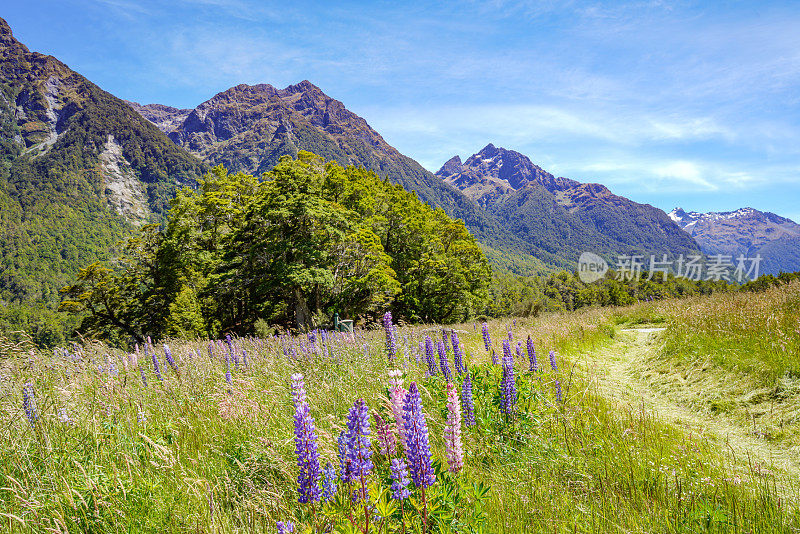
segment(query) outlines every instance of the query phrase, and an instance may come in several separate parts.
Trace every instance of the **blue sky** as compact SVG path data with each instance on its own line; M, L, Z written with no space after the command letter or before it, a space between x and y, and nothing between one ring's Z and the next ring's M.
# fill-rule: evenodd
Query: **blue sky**
M177 0L169 2L121 0L30 0L6 4L0 13L11 25L17 38L33 50L52 54L108 91L129 100L191 108L230 86L242 83L270 83L280 88L307 78L367 120L392 145L434 171L455 153L465 158L490 142L525 154L548 171L582 181L604 183L617 193L668 210L676 205L699 211L735 209L746 205L800 219L800 2L637 2L505 1L446 4L439 2L279 2L239 0Z

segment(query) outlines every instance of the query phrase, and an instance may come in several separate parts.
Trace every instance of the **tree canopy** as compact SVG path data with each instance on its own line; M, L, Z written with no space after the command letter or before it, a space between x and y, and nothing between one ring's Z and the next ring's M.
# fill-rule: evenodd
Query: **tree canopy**
M442 210L429 207L413 194L365 169L328 162L309 152L300 151L296 159L284 155L273 169L258 178L243 173L229 174L221 165L214 168L193 188L185 188L176 195L163 227L147 226L136 239L130 240L124 253L108 265L96 263L82 270L74 284L64 289L63 310L87 314L81 329L96 335L128 337L218 335L224 332L251 333L259 320L301 330L328 319L335 311L343 317L371 320L388 309L407 321L446 322L465 319L484 309L491 273L487 260L462 221L450 219Z

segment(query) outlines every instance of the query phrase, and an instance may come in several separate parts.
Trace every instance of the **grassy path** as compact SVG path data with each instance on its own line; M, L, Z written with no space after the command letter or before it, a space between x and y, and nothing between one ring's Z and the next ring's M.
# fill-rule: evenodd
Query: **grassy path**
M662 328L643 328L619 331L614 343L597 351L584 354L586 368L601 395L618 403L621 408L632 410L644 409L659 418L719 444L722 453L733 457L735 464L750 465L755 472L784 474L787 481L784 488L784 494L798 495L796 481L800 480L800 452L768 441L722 415L716 416L687 408L649 388L637 370L637 364L659 349Z

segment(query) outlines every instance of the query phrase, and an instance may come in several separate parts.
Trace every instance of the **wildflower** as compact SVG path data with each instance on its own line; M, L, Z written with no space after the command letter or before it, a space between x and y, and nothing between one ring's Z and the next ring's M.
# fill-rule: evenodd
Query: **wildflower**
M370 437L369 409L362 398L356 400L348 415L347 422L347 432L345 436L346 452L349 461L348 482L360 482L361 486L357 491L358 499L367 502L369 498L366 480L374 466L370 458L372 454Z
M437 348L440 360L440 364L442 372L446 381L450 382L452 379L451 371L449 366L447 354L445 346L441 341L437 341Z
M324 475L322 487L323 491L322 499L326 502L330 500L337 492L337 486L336 481L337 477L335 469L329 461L325 467L323 473Z
M446 351L449 349L448 344L448 338L447 333L445 329L442 329L442 343L444 344L445 350Z
M397 352L395 331L394 330L392 320L392 315L390 311L387 311L383 317L383 323L385 330L386 337L387 351L389 361L393 361Z
M458 473L463 467L463 447L461 437L461 407L457 391L452 383L447 383L447 415L446 424L444 432L444 438L446 446L446 451L449 468L452 473Z
M403 386L402 370L393 370L389 372L389 393L391 406L395 421L400 443L405 444L404 410L403 405L407 392Z
M434 348L432 339L426 335L425 340L425 348L426 358L428 365L428 371L430 376L433 376L437 374L437 370L435 361L434 356Z
M140 376L144 387L146 387L149 385L148 384L144 370L141 366L139 368L140 372Z
M298 477L299 503L305 503L318 501L320 497L319 481L320 475L319 455L317 451L316 435L314 421L311 417L304 384L303 375L299 373L292 375L292 391L295 408L295 436L296 452L298 456L298 466L300 470Z
M289 521L283 522L285 521L277 521L276 525L278 534L287 534L295 532L295 526L293 522Z
M163 378L161 374L159 363L155 351L152 350L151 346L150 349L155 374L160 381L163 381ZM147 345L145 345L145 355L147 352Z
M32 427L34 426L38 419L39 415L35 396L33 386L31 383L26 383L23 389L23 407L26 415Z
M393 456L396 452L396 436L391 430L389 423L385 421L377 411L375 414L376 434L378 441L378 446L380 453L386 456Z
M66 409L67 408L60 408L58 411L58 418L61 423L67 424L71 424L73 421L70 417Z
M418 388L415 382L411 382L404 404L404 419L406 435L405 450L412 480L419 489L431 486L435 481L435 476L431 462L431 456L427 424L424 415Z
M344 482L349 482L351 477L350 460L347 454L346 431L341 431L337 439L338 453L340 464L339 478Z
M557 370L556 358L554 350L549 351L549 358L551 367L553 371L557 371L558 369Z
M538 370L537 365L537 360L535 348L532 340L530 336L528 336L527 341L527 350L529 361L529 371L534 371L534 372Z
M508 340L503 340L503 350L504 354L503 361L503 367L501 383L501 408L504 413L508 415L513 415L517 395L514 375L513 360Z
M392 460L391 467L391 478L393 481L391 485L392 494L392 498L396 500L401 500L410 497L410 492L407 488L410 481L408 477L408 471L405 461L401 458L396 458Z
M463 353L463 349L460 344L460 341L457 334L455 330L451 330L451 342L453 347L454 359L454 363L456 370L457 374L462 374L465 370L463 361L464 357Z
M232 383L232 378L230 364L230 359L228 353L225 354L226 371L225 375L226 383L229 385L233 384Z
M558 378L555 379L556 400L558 403L562 402L562 390L560 382Z
M462 396L465 413L465 424L468 426L474 426L476 423L474 412L474 408L472 390L472 382L470 373L467 371L462 386Z
M245 368L248 368L249 366L248 352L244 349L242 349L243 359L243 364Z
M482 325L482 332L485 348L488 353L491 348L491 340L488 328L488 325L485 321Z
M138 410L137 413L137 421L140 425L141 424L145 423L147 420L147 418L145 414L142 410Z
M178 371L178 367L173 357L170 348L165 344L163 345L166 359L171 368L177 373Z

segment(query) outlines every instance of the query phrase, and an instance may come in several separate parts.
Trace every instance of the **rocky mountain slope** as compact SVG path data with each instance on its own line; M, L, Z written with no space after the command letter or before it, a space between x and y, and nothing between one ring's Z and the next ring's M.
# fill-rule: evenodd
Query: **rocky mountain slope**
M664 212L650 205L640 204L614 194L603 185L582 183L566 178L556 177L537 166L525 155L490 144L463 162L458 155L446 162L436 174L446 182L457 187L474 200L504 226L534 247L537 255L550 263L568 265L583 251L592 251L608 256L619 254L678 254L698 251L698 246Z
M132 234L133 229L163 211L176 186L192 182L206 170L205 164L173 143L160 131L117 98L101 89L54 57L32 52L15 39L7 22L0 18L0 197L0 300L7 302L28 302L51 303L58 300L58 290L69 281L78 269L105 255L123 238Z
M751 258L758 254L762 255L761 272L776 274L781 271L791 272L800 270L800 225L791 220L769 212L764 212L748 207L729 212L687 212L679 207L669 212L669 217L695 239L706 254L713 255L720 254L732 256L734 259L740 255Z
M534 249L526 242L504 231L494 219L457 188L443 182L414 160L402 154L389 144L362 118L348 110L341 102L328 96L310 82L304 81L280 90L268 84L238 85L216 95L192 110L183 110L159 104L142 105L129 101L130 106L159 128L177 144L211 165L223 164L228 170L259 174L272 168L283 154L295 155L300 150L307 150L345 165L364 166L416 193L425 202L441 208L451 216L462 219L470 230L480 241L489 256L512 270L529 273L545 270L544 263L530 256Z

